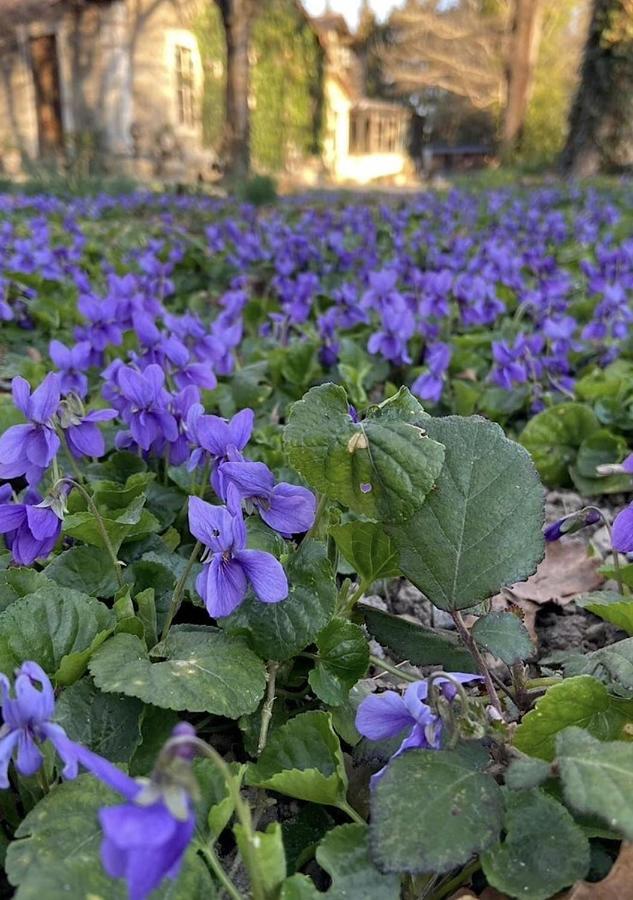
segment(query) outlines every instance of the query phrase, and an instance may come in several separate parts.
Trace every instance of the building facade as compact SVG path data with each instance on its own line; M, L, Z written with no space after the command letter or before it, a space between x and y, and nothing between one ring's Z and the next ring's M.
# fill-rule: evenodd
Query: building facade
M149 176L163 174L170 166L201 174L210 161L203 148L201 110L203 71L197 43L191 24L196 7L192 0L63 0L0 0L0 22L10 21L13 26L5 31L0 52L0 159L9 175L25 161L52 161L82 153L98 155L107 169Z
M15 175L29 163L86 157L96 159L101 170L128 173L138 177L190 180L209 180L217 171L217 146L208 135L220 135L224 112L221 100L225 61L220 34L210 41L211 30L218 28L218 14L211 0L0 0L0 171ZM262 170L297 167L297 154L321 153L318 166L329 181L366 183L375 179L400 176L406 166L405 144L408 116L400 106L364 97L362 63L355 52L353 38L340 15L309 19L298 0L264 0L254 37L251 110L255 164ZM275 79L281 82L281 91L274 92ZM290 33L298 46L290 50Z

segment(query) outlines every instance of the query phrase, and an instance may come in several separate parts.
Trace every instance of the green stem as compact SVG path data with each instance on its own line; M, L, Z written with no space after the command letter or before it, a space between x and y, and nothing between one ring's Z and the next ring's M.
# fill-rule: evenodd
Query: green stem
M367 825L366 821L360 815L345 799L337 804L337 808L348 815L352 820L354 822L358 824Z
M352 595L346 598L339 611L339 615L346 617L349 617L357 603L365 593L369 585L368 581L363 579Z
M256 851L256 835L253 825L250 807L242 796L239 784L222 756L210 745L199 738L184 735L171 739L165 746L162 753L171 753L175 747L194 747L203 755L211 761L224 777L235 810L235 814L245 834L244 851L242 855L243 861L249 876L251 891L251 900L266 900L265 894Z
M197 541L194 547L184 570L174 589L169 608L161 636L162 642L166 639L174 619L177 614L181 604L186 583L192 568L196 561L202 545L201 541Z
M275 698L276 678L280 663L272 660L268 664L268 675L266 700L263 705L262 710L260 730L257 751L257 755L261 754L265 747L269 728L272 716Z
M492 677L481 652L465 623L462 614L458 609L451 613L458 632L464 644L473 656L482 675L491 704L496 711L503 717L503 710Z
M103 543L113 564L116 577L119 588L123 587L125 583L122 574L122 564L118 559L108 534L102 517L92 497L80 482L72 479L69 479L85 500L90 511L94 517Z
M214 849L211 845L205 845L201 847L201 852L213 872L216 876L221 885L223 890L234 900L244 900L243 896L238 890L233 882L222 866L218 857ZM222 893L218 896L221 900Z
M64 430L60 427L57 432L65 451L75 478L78 483L83 485L85 483L85 479L70 449Z
M460 887L471 878L471 876L481 868L481 864L479 860L475 860L454 877L442 885L430 895L430 900L440 900L451 895L456 889Z
M370 655L370 663L377 668L383 670L384 672L392 674L404 681L415 682L419 680L419 678L406 672L401 671L398 667L386 662L378 657Z
M560 676L548 676L544 677L541 677L530 679L525 683L528 690L538 690L552 686L561 683L564 679Z
M315 536L318 532L323 515L328 503L328 499L326 495L322 494L319 498L314 521L312 526L304 536L302 543L307 541Z

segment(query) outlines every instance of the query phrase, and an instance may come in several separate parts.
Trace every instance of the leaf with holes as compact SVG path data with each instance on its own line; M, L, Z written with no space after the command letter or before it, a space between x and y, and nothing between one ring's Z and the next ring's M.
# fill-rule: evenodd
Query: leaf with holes
M426 435L426 423L431 420L406 388L401 388L396 395L378 406L371 408L366 418L360 423L354 423L349 413L347 395L342 387L332 384L324 384L312 389L292 407L284 436L285 447L290 462L306 479L312 487L360 514L383 521L401 521L410 517L423 503L441 471L444 457L444 447Z
M525 579L533 573L544 554L543 524L544 516L543 490L528 454L522 447L506 438L499 426L479 417L449 417L424 421L430 436L446 446L445 463L436 485L422 508L409 520L401 524L386 527L401 555L401 570L437 607L447 610L457 610L473 606L497 593L503 587Z

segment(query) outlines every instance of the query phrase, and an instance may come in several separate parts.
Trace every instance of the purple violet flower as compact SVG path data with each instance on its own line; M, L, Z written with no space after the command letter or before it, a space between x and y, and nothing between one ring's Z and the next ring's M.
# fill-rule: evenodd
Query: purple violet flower
M233 489L240 500L244 500L255 508L264 522L277 531L285 535L306 532L313 526L316 512L316 500L312 492L303 487L283 482L276 484L273 474L264 463L243 461L223 464L219 469L219 476L228 487L227 498Z
M196 582L196 589L204 601L209 614L215 618L227 616L243 602L250 582L258 599L266 603L278 603L288 596L288 584L284 569L275 557L264 551L246 549L246 529L241 513L233 515L224 507L214 506L192 495L189 499L189 527L191 532L206 548L202 560L205 565Z
M18 772L27 777L35 774L43 763L43 756L39 745L49 740L53 745L64 763L63 776L67 778L77 777L78 763L75 745L67 738L61 726L52 722L55 706L53 689L48 677L36 662L24 662L16 672L13 698L9 678L0 672L0 688L2 723L0 730L0 788L9 788L8 767L13 757Z
M410 749L440 749L442 744L442 720L427 702L429 687L427 679L410 684L402 696L394 691L386 691L379 694L371 694L362 701L358 708L356 718L356 729L365 737L374 741L386 740L397 736L406 729L407 733L392 759ZM434 679L434 684L439 685L447 700L453 700L457 691L451 681L466 683L481 680L481 676L461 673L448 673L449 677L441 677ZM372 785L384 774L385 768L372 777Z
M563 517L545 527L543 534L546 541L551 542L559 540L563 535L576 533L586 527L596 524L602 520L602 516L598 509L592 508L587 508Z
M4 534L7 546L11 551L13 561L19 565L31 565L38 559L48 556L55 546L61 532L63 497L59 506L56 501L49 498L44 501L35 491L29 490L25 497L25 503L0 502L0 534ZM10 486L4 486L0 491L0 501L9 501L11 493Z
M170 394L164 389L165 375L160 366L151 363L142 373L129 366L119 368L117 372L117 382L122 395L127 402L122 414L130 429L131 434L136 444L145 451L149 451L153 443L163 441L172 442L178 438L178 426L175 418L169 410Z
M52 340L49 345L49 354L54 364L60 371L60 389L63 396L72 392L83 398L88 393L88 379L85 373L90 366L91 354L91 345L87 342L80 342L69 348L58 340Z
M182 778L190 773L178 771L175 778L170 777L169 764L175 759L179 765L191 761L192 755L186 747L174 748L162 765L160 756L156 770L150 779L134 779L106 760L84 747L76 746L75 750L80 763L102 782L125 798L124 804L102 808L99 813L99 819L104 835L101 847L101 860L106 873L113 878L124 878L127 883L129 900L143 900L155 890L165 878L174 879L178 877L184 856L195 831L195 815L192 798ZM195 734L194 728L186 723L179 723L172 732L174 738Z
M619 513L614 520L612 527L612 543L613 549L624 554L633 553L633 502Z
M119 414L113 409L100 409L85 413L82 402L75 396L71 394L61 402L59 411L60 425L65 434L69 449L77 460L84 456L99 458L105 454L105 441L97 423L114 419Z
M252 434L255 413L250 409L244 409L235 414L229 421L214 415L205 415L202 405L196 403L190 408L186 421L187 429L193 441L197 446L192 453L188 465L189 471L208 462L212 465L211 482L215 491L222 500L226 499L226 487L218 471L223 462L243 461L242 451L246 446Z
M17 375L12 382L12 394L14 403L31 423L11 426L0 438L0 478L8 480L25 474L30 484L38 484L59 449L60 441L55 431L53 420L60 401L60 388L59 375L50 372L37 389L31 393L30 384L23 378Z

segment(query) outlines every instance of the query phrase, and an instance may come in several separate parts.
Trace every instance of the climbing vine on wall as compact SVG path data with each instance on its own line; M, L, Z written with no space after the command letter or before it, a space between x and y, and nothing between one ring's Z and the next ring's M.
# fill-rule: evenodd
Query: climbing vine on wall
M277 171L294 156L303 157L319 150L322 91L322 56L316 35L292 0L263 0L262 7L253 27L251 86L253 100L251 114L251 148L254 167L263 171ZM204 92L202 109L204 141L208 147L219 148L223 129L226 58L223 28L215 3L208 3L197 19L195 29L204 69Z

